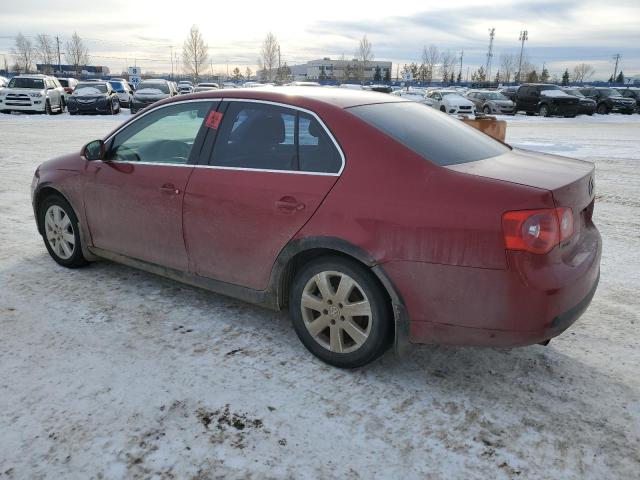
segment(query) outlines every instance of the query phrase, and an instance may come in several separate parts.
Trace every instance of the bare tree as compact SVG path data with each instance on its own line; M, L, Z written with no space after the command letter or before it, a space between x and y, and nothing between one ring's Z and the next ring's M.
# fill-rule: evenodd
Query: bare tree
M422 58L422 63L425 65L424 80L431 83L434 75L436 65L440 62L441 55L437 46L431 44L427 50L427 47L423 47Z
M44 65L44 73L48 74L52 72L54 62L56 57L54 44L52 39L48 36L44 34L39 34L36 38L35 54L37 59Z
M245 72L245 76L247 80L250 80L253 74L253 73L251 69L252 68L246 67Z
M194 78L196 82L200 79L201 73L206 69L208 58L208 45L205 43L197 25L193 25L190 30L189 34L183 45L183 64L186 72Z
M87 65L89 62L89 56L88 49L79 35L75 31L72 38L66 42L66 51L65 56L68 63L74 67L76 75L80 75L81 71L81 67Z
M260 52L260 56L258 60L258 63L262 72L262 79L271 83L274 79L277 68L279 51L279 44L276 37L270 32L268 32L263 42Z
M575 82L582 82L587 81L595 74L595 69L592 65L584 63L580 63L574 67L573 72L573 78Z
M358 47L356 51L355 57L358 63L358 77L359 81L364 82L365 78L365 73L368 67L369 63L373 60L374 56L372 50L372 44L368 40L365 34L360 41Z
M507 53L502 53L500 57L501 77L502 80L508 83L511 81L511 77L515 74L515 71L517 67L517 59L516 55Z
M6 55L3 54L3 62L4 66L3 71L6 73L10 72L9 71L9 65L7 61Z
M14 46L11 51L14 57L16 66L18 67L18 71L26 73L30 72L34 54L33 42L20 33L16 37Z
M457 59L456 55L449 50L441 54L441 68L442 78L444 82L449 81L450 76L453 71Z

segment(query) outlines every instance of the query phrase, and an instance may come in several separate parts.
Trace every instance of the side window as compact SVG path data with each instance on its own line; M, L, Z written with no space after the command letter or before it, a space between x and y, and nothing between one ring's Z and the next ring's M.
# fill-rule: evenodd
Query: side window
M189 159L193 145L204 120L213 103L209 101L201 102L188 102L173 104L151 112L130 124L117 134L106 156L106 160L115 161L138 162L166 164L186 164Z
M298 132L299 136L299 167L301 171L325 173L338 173L342 165L342 159L335 145L325 130L317 120L312 116L300 111L299 116Z
M251 102L230 102L222 118L212 156L212 165L227 167L275 170L296 170L296 162L297 156L295 140L295 133L296 111L282 107Z

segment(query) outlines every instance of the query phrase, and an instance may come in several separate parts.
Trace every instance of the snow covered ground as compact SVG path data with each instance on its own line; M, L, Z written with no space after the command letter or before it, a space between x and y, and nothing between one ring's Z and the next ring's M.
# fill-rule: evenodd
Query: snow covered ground
M416 346L400 359L390 353L369 367L354 371L339 371L316 361L300 344L285 316L104 261L73 272L57 266L48 256L35 228L29 197L29 186L35 166L46 158L78 149L84 142L104 135L126 117L92 117L0 115L0 448L0 479L109 479L132 478L177 479L233 478L456 479L637 479L640 471L640 273L640 116L580 117L576 119L508 118L507 141L517 146L581 158L597 164L595 220L604 238L601 285L590 308L576 325L549 345L509 350Z

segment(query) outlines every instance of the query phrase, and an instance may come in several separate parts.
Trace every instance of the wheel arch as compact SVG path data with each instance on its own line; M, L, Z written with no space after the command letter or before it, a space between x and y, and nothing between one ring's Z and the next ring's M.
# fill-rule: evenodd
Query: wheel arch
M394 342L396 352L400 352L408 344L409 328L409 321L404 301L382 266L367 252L361 248L343 239L335 237L306 237L291 241L280 253L272 270L270 289L274 294L278 309L284 309L288 307L288 299L291 286L296 273L302 266L316 258L327 255L336 255L353 260L368 268L384 290L393 312L394 320Z

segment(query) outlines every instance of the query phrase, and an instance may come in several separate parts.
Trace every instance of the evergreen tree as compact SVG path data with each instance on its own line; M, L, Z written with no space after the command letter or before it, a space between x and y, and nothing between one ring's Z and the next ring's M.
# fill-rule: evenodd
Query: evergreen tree
M388 69L385 71L384 80L386 82L390 82L391 80L391 74L390 69Z
M461 73L458 73L457 80L457 82L455 83L461 84L462 80Z
M535 69L526 74L526 82L531 83L535 83L539 82L539 77Z
M547 83L549 80L549 73L547 69L545 68L544 67L540 75L540 81L543 83Z
M501 81L500 72L497 72L496 76L495 77L495 82L496 84L500 84Z
M378 66L376 66L374 72L373 80L376 82L380 82L382 80L382 76L380 67Z
M562 85L565 86L569 85L570 78L569 75L568 69L566 69L562 76Z
M236 66L232 72L232 80L235 81L241 81L243 78L243 76L238 67L237 68Z
M609 83L613 83L614 79L613 80L613 75L609 77L608 82Z
M449 82L452 83L454 83L455 79L454 74L452 71L449 78Z
M624 75L622 71L620 71L620 72L616 78L616 83L620 84L624 84Z

